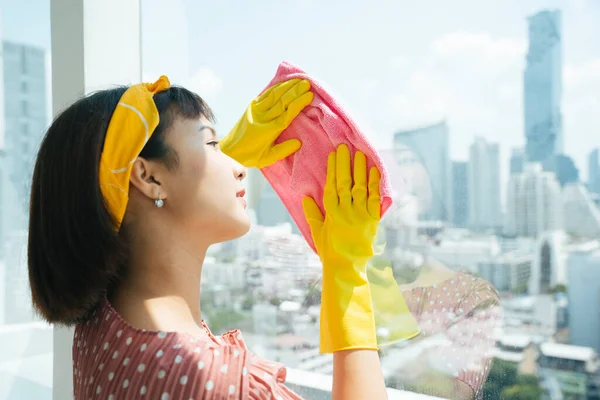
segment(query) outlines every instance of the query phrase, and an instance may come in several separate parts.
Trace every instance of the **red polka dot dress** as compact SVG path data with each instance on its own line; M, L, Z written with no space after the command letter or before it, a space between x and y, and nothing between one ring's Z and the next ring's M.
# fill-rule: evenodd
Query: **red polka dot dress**
M75 400L102 399L114 400L121 399L153 399L167 400L210 399L301 399L285 386L286 370L280 363L266 361L249 352L239 331L232 331L216 338L204 324L205 335L197 336L185 333L148 331L134 328L122 319L106 299L88 321L76 327L73 345L73 362L74 396Z

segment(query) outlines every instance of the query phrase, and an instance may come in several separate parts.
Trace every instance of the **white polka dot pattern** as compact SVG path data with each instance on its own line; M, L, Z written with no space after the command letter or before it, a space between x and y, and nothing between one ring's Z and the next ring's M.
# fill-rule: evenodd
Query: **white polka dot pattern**
M133 328L105 301L87 322L80 324L76 327L73 345L73 372L75 400L84 399L105 399L140 398L170 400L201 399L276 399L295 400L301 399L284 385L286 372L281 364L262 360L248 351L240 333L235 330L216 338L204 324L205 336L192 337L188 334L161 331L155 332Z
M501 320L501 310L498 293L487 281L462 273L457 273L455 277L431 287L415 288L403 292L407 305L421 327L422 333L420 340L425 340L433 335L437 338L443 337L448 340L427 351L429 362L438 370L456 378L470 386L476 395L481 394L481 389L487 377L491 363L490 352L495 346L494 333Z

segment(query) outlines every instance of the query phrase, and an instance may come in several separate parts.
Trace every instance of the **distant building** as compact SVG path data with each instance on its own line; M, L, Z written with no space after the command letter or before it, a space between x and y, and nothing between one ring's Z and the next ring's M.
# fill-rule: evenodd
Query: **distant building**
M600 302L600 249L595 248L570 253L568 260L568 295L569 327L570 343L580 346L588 346L600 352L600 313L597 306Z
M248 175L249 185L248 192L249 208L253 209L255 213L257 224L264 226L273 227L282 224L288 223L292 226L294 233L298 233L299 231L293 219L282 201L273 188L259 170L255 169L250 169Z
M546 231L560 230L562 226L562 198L560 186L553 173L543 171L540 164L536 163L526 164L526 168L523 173L514 175L510 178L507 194L508 199L507 221L506 232L510 235L532 237L536 237Z
M482 278L488 281L500 292L518 292L523 294L527 292L529 280L531 275L532 261L532 256L529 254L505 253L487 261L478 262L478 271Z
M556 154L546 159L543 164L544 170L554 172L561 186L563 187L568 184L579 182L579 171L571 157L564 154Z
M502 222L500 196L500 164L499 147L497 143L493 143L487 142L484 138L478 137L470 147L470 152L468 172L469 226L474 230L494 229L498 228Z
M549 293L550 289L559 284L567 284L568 282L566 262L569 250L567 246L568 239L566 235L563 231L547 231L538 237L534 255L529 286L529 293L533 295Z
M562 99L562 31L561 12L557 10L545 10L528 17L528 30L529 46L526 58L526 67L524 73L524 115L526 142L526 154L528 162L538 162L542 163L552 156L563 153L563 137L561 103Z
M563 216L564 230L568 233L579 237L600 238L600 209L586 187L581 183L572 183L566 185L563 189L562 197L563 207Z
M503 312L503 330L504 334L527 334L533 337L549 337L555 334L558 326L557 307L553 295L536 295L534 296L522 296L511 298L507 298L502 302Z
M46 51L40 48L4 41L2 50L0 82L3 99L0 103L3 108L4 119L0 125L0 156L0 240L9 238L11 232L27 229L27 222L30 184L35 156L41 140L49 121L49 112L47 98L47 74Z
M600 194L600 149L596 148L589 153L588 160L588 188L591 192L596 194Z
M406 171L411 171L406 175L411 175L416 179L408 185L424 185L423 181L427 181L427 188L423 189L431 199L424 200L418 193L420 203L429 202L428 207L421 212L421 219L427 220L450 221L452 208L451 199L451 167L449 143L449 130L447 122L443 121L436 124L415 129L396 132L394 136L394 150L397 163ZM409 182L410 177L406 177Z
M511 153L510 164L510 177L511 175L523 173L526 161L526 157L523 148L514 148Z
M546 342L540 345L540 354L538 360L538 375L551 398L580 399L589 399L596 398L597 392L590 393L590 381L599 370L600 364L597 353L593 348Z
M452 222L454 226L463 228L467 226L469 215L469 198L468 163L461 161L452 161L452 201L453 205Z

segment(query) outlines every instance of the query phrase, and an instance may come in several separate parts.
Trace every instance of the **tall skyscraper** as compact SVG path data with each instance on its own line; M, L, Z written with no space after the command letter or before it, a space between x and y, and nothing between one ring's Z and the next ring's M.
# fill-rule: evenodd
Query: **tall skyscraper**
M452 221L453 225L457 227L466 227L468 223L469 207L469 192L468 169L468 163L463 161L452 161L452 202L453 206Z
M507 192L508 218L506 230L508 234L517 236L530 237L537 237L546 231L554 231L562 228L562 198L560 185L556 178L554 173L543 171L540 163L530 163L525 166L525 170L522 174L514 175L510 179Z
M510 177L514 174L519 174L523 172L525 163L525 156L523 148L513 148L511 153L510 164Z
M563 152L563 139L561 106L562 92L562 50L561 27L561 14L559 10L545 10L528 17L528 28L529 44L524 75L524 115L526 143L526 154L528 162L543 162L551 156Z
M588 187L589 191L593 193L600 194L600 149L596 148L589 153L588 160Z
M410 171L417 181L426 181L427 185L423 182L413 182L413 187L417 184L429 186L425 189L430 197L426 200L417 193L418 201L422 203L428 202L427 207L421 211L421 219L445 221L450 221L452 209L451 188L451 165L449 153L449 130L446 121L442 121L436 124L415 129L397 132L394 137L394 149L396 161L403 170Z
M30 182L35 157L41 139L47 126L48 118L46 62L46 53L45 49L4 41L3 45L2 64L3 69L4 117L4 138L3 143L5 155L2 163L7 172L3 175L8 178L2 183L5 190L15 193L16 204L3 204L0 210L10 216L10 226L4 226L9 231L26 229Z
M501 226L500 182L500 170L499 147L498 143L490 143L478 136L470 147L470 156L468 174L469 200L469 226L475 229L483 229L496 228Z

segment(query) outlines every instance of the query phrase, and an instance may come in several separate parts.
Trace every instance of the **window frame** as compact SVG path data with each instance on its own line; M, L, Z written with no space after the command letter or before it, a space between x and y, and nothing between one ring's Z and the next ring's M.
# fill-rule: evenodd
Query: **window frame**
M118 0L50 0L52 72L51 78L52 86L52 114L63 109L82 96L91 92L121 84L129 84L142 81L141 5L141 0L133 0L125 2ZM73 397L72 360L72 351L73 329L55 326L53 332L53 399L67 399ZM126 36L120 33L127 32Z

